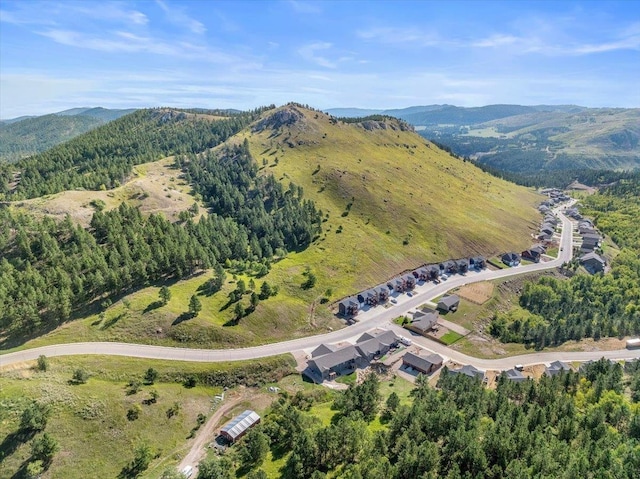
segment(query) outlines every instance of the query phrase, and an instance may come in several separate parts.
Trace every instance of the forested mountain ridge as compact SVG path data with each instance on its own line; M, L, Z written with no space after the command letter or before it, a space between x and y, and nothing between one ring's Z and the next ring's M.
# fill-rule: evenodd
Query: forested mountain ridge
M58 144L62 143L115 119L133 112L135 110L112 110L101 108L77 108L43 116L20 118L12 120L7 120L0 122L0 162L4 161L11 162L42 152Z
M33 201L11 201L8 209L10 228L24 233L4 238L5 256L15 263L8 277L29 273L36 284L54 284L41 256L67 255L72 276L83 277L83 282L65 289L73 300L62 317L84 318L59 329L61 334L80 328L65 340L90 337L95 340L124 340L213 347L244 346L305 335L341 325L334 320L330 303L425 263L526 247L539 215L534 207L541 198L533 191L502 181L428 143L403 122L391 118L374 117L354 122L346 122L292 103L283 107L235 115L222 119L172 110L140 111L109 124L108 135L99 129L20 164L29 183L20 178L16 190L5 193L10 199L68 187L106 188L130 177L131 168L150 168L153 163L139 164L162 154L175 154L163 160L164 173L190 185L204 215L199 221L193 201L186 201L175 225L155 214L148 217L127 205L118 207L116 197L127 204L133 200L118 189L99 193L109 198L107 207L85 190L85 202L97 210L83 238L98 245L96 258L83 260L78 254L94 247L69 251L63 242L70 236L70 219L61 223L67 232L59 236L60 222L22 223L17 214ZM5 314L5 327L10 328L10 317L28 318L22 329L40 331L40 315L55 323L57 313L45 313L61 301L40 291L52 291L49 286L18 289L5 287L4 304L14 305ZM176 286L183 293L170 306L148 310L149 293L157 286L183 278ZM244 279L245 288L236 287L236 278L214 288L205 285L209 280L191 274L204 271L217 277L216 264ZM206 305L202 315L177 324L176 317L187 310L186 299L195 294ZM126 295L128 307L120 302L89 310L82 309L83 302ZM273 299L248 306L246 300L263 287L279 293ZM97 235L96 221L113 216L106 224L116 227L119 222L135 225ZM31 303L36 313L15 310ZM73 268L88 261L93 267L79 271ZM107 329L105 317L120 318ZM59 252L46 246L58 243ZM217 144L237 129L238 133Z
M214 115L196 114L170 109L156 109L137 111L113 121L42 153L9 165L0 165L0 197L11 200L31 198L71 189L86 189L91 190L110 189L125 182L133 165L156 160L172 154L199 152L217 145L242 129L259 115L259 111L249 112L221 118Z

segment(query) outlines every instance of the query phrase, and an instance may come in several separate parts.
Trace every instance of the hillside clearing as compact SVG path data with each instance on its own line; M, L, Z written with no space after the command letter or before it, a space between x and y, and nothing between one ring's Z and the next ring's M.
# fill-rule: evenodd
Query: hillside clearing
M123 185L112 190L104 191L85 191L73 190L38 198L9 203L15 207L39 215L47 215L62 221L67 214L75 221L84 226L88 226L95 209L91 202L102 201L105 205L105 210L115 209L122 201L137 206L145 213L163 213L170 221L177 221L179 212L186 210L194 204L195 200L189 193L191 188L180 177L180 170L173 167L173 156L157 161L135 166L130 179ZM199 209L204 212L204 207Z

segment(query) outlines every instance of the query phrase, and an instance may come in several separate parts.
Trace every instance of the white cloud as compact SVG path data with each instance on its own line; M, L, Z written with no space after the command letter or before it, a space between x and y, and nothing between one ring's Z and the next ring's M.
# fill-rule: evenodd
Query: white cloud
M403 28L401 27L377 27L363 30L358 30L356 33L358 37L365 40L369 40L384 44L397 44L405 46L423 47L434 46L445 46L455 44L452 40L443 38L438 32L419 29L412 27Z
M206 28L204 24L185 13L183 9L170 7L169 5L162 0L156 0L156 2L165 13L167 20L176 25L187 29L193 33L198 34L203 34L206 32Z
M316 52L329 50L332 46L332 44L327 42L318 42L299 47L298 52L301 57L307 61L326 68L337 68L337 63L328 59L323 56L317 55Z
M295 12L305 14L318 14L322 12L322 11L318 4L307 1L295 0L289 0L287 3L292 7Z

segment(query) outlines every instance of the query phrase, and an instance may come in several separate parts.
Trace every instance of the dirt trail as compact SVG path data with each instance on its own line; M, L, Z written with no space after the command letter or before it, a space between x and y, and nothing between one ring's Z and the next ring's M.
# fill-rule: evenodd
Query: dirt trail
M206 445L214 440L215 435L214 433L221 418L248 397L244 392L233 397L233 393L226 393L225 399L221 406L214 413L209 419L199 430L189 452L187 454L178 465L178 470L181 471L188 465L192 466L194 471L192 477L197 476L197 464L206 456Z

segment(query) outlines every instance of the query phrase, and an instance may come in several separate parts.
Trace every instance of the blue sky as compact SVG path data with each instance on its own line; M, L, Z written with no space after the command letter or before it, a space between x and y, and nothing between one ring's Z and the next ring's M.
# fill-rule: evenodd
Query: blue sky
M594 1L492 2L381 2L311 2L296 0L243 2L162 0L133 2L2 0L0 7L0 118L52 112L78 106L130 107L167 106L247 109L267 104L295 101L321 108L340 107L387 108L447 103L466 107L498 103L539 104L577 104L585 106L640 107L640 1L630 0L619 2Z

